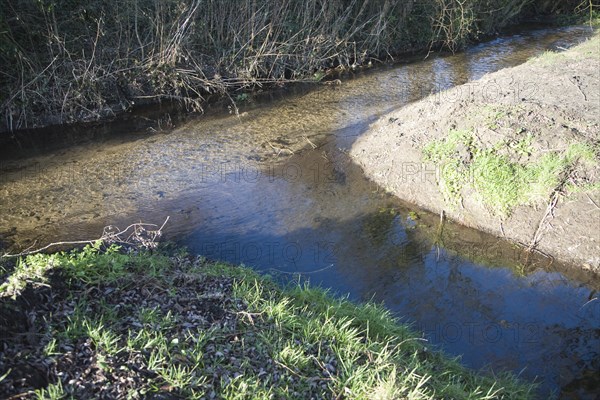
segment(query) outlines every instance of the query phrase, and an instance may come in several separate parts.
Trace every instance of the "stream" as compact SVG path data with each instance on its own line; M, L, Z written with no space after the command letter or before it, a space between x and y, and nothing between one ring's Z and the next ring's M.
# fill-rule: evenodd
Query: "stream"
M57 127L33 134L20 135L0 149L0 242L16 250L62 240L98 238L106 225L124 226L139 221L160 224L169 216L165 236L209 258L247 265L281 279L305 279L355 300L381 302L404 322L410 323L436 347L461 358L468 367L496 371L510 370L527 380L540 382L540 397L555 393L562 398L593 399L600 391L600 277L541 257L527 257L520 249L498 238L448 222L440 225L440 218L395 198L368 180L347 154L355 139L380 115L425 96L476 79L490 72L519 64L547 50L562 50L582 41L592 33L586 26L555 29L522 29L474 46L460 53L431 55L345 75L341 85L299 86L269 94L238 96L239 115L217 110L204 116L173 120L165 111L134 114L124 121L83 128Z

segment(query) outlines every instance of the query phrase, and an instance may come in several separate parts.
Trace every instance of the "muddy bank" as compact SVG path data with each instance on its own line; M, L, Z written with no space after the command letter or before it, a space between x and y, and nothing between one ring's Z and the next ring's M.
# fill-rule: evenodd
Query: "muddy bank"
M600 52L600 36L563 53L547 53L520 66L488 74L479 80L433 95L383 116L354 144L350 154L363 168L368 177L399 197L464 224L511 240L561 260L577 264L585 268L600 271L600 168L599 163L600 117Z

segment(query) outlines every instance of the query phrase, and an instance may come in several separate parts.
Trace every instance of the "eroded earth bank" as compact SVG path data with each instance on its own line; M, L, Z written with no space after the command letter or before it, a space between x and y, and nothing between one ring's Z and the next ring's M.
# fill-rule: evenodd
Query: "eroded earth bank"
M506 238L554 258L600 272L600 50L600 36L596 36L584 43L562 53L547 53L519 66L488 74L476 81L433 95L384 115L352 146L351 155L363 168L368 177L398 197L462 223Z

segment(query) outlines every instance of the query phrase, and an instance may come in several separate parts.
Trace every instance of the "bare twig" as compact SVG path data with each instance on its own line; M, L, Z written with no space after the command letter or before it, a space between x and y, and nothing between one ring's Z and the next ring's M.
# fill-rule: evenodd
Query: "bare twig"
M318 146L313 143L306 135L305 137L304 137L306 141L310 144L313 149L316 149Z
M569 79L569 83L570 81L579 91L583 97L584 101L588 101L587 95L585 93L582 89L579 81L579 77L575 76L573 78Z
M560 191L556 190L553 194L544 214L544 215L540 221L531 241L528 247L527 251L530 252L536 247L540 240L542 234L542 230L546 225L549 221L549 217L552 216L552 213L558 201L560 195Z
M596 209L600 209L600 208L592 198L586 193L585 194L586 196L592 205L593 204L596 208Z
M333 265L335 264L331 264L327 266L322 268L310 271L303 272L299 272L293 271L294 272L286 271L274 268L270 268L269 271L276 273L294 275L308 275L317 273L325 271L335 266Z
M155 224L141 223L134 223L122 230L114 226L108 226L104 228L101 238L76 241L68 241L54 242L40 248L31 251L31 247L22 252L15 254L5 254L0 257L5 258L11 258L24 256L38 253L51 248L59 246L90 244L100 241L107 245L114 244L121 244L148 249L156 248L158 244L158 240L162 235L162 230L166 225L170 217L168 215L162 225L157 230L150 230L149 227L159 227Z
M281 148L273 146L268 140L267 143L267 144L276 151L277 151L277 156L279 156L281 152L285 151L289 152L290 155L293 155L294 153L291 149L287 148Z

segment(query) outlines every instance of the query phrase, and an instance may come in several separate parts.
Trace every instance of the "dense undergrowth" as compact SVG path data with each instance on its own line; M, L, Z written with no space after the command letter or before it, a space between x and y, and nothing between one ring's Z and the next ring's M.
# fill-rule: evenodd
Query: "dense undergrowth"
M285 0L276 2L264 0L147 0L107 1L75 0L55 1L2 0L0 18L0 111L3 129L10 130L44 125L106 118L131 108L135 103L174 99L184 103L192 110L201 110L203 98L213 93L230 96L233 91L259 87L266 84L302 80L320 80L333 67L353 68L375 58L384 59L401 53L443 47L457 49L473 38L496 31L527 13L570 12L579 6L581 12L593 11L592 2L582 1L551 2L540 0L425 0L421 1L377 0Z
M0 291L0 397L39 398L211 398L244 399L290 398L336 399L524 399L533 397L532 388L509 375L483 376L464 368L456 361L428 348L415 332L400 324L381 307L373 304L357 305L308 286L291 285L284 288L246 268L210 262L180 250L166 254L124 251L114 247L102 250L99 244L70 252L28 256L4 271Z

